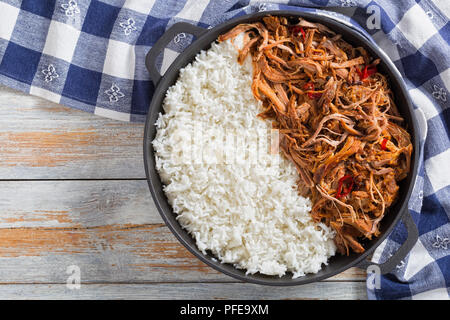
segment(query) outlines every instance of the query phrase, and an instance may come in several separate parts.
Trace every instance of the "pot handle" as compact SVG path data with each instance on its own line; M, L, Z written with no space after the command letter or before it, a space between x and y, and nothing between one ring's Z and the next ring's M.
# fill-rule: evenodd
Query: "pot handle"
M173 40L176 35L180 33L186 33L191 34L198 37L207 31L206 29L184 22L178 22L171 26L157 41L152 47L146 56L146 66L150 74L150 77L154 84L156 86L161 78L162 77L156 67L156 60L161 51L165 48L168 43Z
M402 216L402 220L407 230L407 238L403 244L400 247L388 260L381 264L374 263L368 260L365 260L357 266L360 268L368 269L367 267L374 265L379 267L381 274L386 274L390 272L404 259L414 246L418 239L419 235L417 227L415 223L410 214L407 208L406 211Z

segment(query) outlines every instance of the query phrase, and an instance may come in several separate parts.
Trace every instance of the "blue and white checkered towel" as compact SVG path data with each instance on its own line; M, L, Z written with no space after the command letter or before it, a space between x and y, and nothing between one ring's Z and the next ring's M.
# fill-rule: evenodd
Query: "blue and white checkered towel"
M76 0L0 0L0 83L69 106L108 117L128 121L143 121L149 105L153 87L144 64L144 57L151 47L170 25L180 21L186 21L206 28L236 16L257 11L278 10L293 10L317 12L354 25L362 31L371 34L376 43L388 54L403 75L413 101L422 131L422 157L419 175L408 207L419 229L420 239L406 259L390 274L382 277L380 289L368 290L368 297L372 299L449 299L450 277L450 113L448 91L450 87L450 0L407 0L401 1L379 0L290 0L266 1L234 0L106 0L98 1ZM373 257L374 263L386 260L406 238L405 229L399 224L389 237L376 251ZM167 46L158 67L164 71L193 38L181 33Z

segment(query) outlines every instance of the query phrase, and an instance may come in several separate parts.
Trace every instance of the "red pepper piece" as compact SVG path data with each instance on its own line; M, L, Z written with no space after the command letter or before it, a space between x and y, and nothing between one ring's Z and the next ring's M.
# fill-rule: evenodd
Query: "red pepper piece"
M370 76L376 73L377 73L377 68L374 66L370 67L367 69L367 76Z
M309 83L305 83L303 87L305 89L314 90L314 83L312 82L307 82Z
M304 40L306 40L306 34L303 28L301 27L300 26L300 31L302 35Z
M377 70L376 66L366 65L363 69L359 70L360 69L356 68L356 71L360 78L360 80L363 80L376 73L377 71Z
M344 197L350 193L352 191L354 183L353 177L349 175L344 175L338 182L338 186L336 198L339 198ZM348 187L343 190L344 182L347 182Z
M295 34L298 35L299 31L302 35L304 40L305 38L306 40L306 34L303 28L299 26L292 26L291 28L290 26L290 31Z
M368 76L368 72L367 71L368 67L367 64L364 68L363 73L363 79L362 80L366 79Z
M385 150L388 148L386 147L388 139L384 138L382 141L381 145L381 149L384 150Z
M361 70L360 70L356 67L355 69L357 74L358 74L360 79L362 80L363 76L363 74Z
M318 93L308 92L307 94L310 99L316 99L321 97L322 93ZM315 87L313 82L307 82L303 87L304 89L313 91Z

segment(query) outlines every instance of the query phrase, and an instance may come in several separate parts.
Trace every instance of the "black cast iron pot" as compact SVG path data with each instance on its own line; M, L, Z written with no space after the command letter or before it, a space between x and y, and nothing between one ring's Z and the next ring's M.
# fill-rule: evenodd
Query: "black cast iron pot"
M366 267L371 264L367 259L388 235L397 223L401 220L406 226L408 233L407 239L397 252L383 264L378 265L382 274L390 272L410 251L418 239L418 231L407 208L408 201L413 188L418 167L419 151L419 135L418 128L409 96L401 75L386 54L359 32L351 26L319 14L289 11L271 11L245 15L223 23L209 30L183 22L174 24L157 42L151 49L146 58L146 64L156 88L150 107L146 121L144 140L144 158L146 174L149 187L157 208L168 227L183 245L202 261L213 268L237 279L258 284L279 286L284 285L298 285L318 281L340 273L353 266ZM381 62L378 68L381 72L388 76L391 87L395 95L395 100L400 112L406 121L406 125L411 136L414 149L411 160L412 166L408 177L401 182L398 201L391 207L382 221L380 229L381 233L379 237L365 243L366 252L359 254L353 253L348 256L337 255L330 258L328 265L323 267L317 274L310 274L294 279L290 273L282 277L258 274L246 275L244 270L237 269L232 264L223 264L216 260L212 254L204 255L197 248L194 240L179 224L176 219L176 215L167 201L159 175L155 168L155 159L152 144L156 132L155 123L159 113L163 112L162 105L167 89L175 83L178 77L179 70L189 64L201 50L207 50L218 37L240 23L250 23L261 20L263 16L268 14L289 17L302 17L313 22L318 22L341 34L346 41L355 46L362 46L374 57L379 57ZM156 58L170 41L179 33L186 33L194 35L196 40L177 57L162 77L155 66Z

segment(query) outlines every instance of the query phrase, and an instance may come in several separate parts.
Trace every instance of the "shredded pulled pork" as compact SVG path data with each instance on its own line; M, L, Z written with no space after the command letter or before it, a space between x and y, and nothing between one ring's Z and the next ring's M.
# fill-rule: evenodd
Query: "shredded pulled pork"
M252 89L254 96L262 102L264 110L259 117L273 120L273 127L280 130L280 147L284 155L295 164L300 177L298 187L300 194L311 197L313 206L311 214L316 221L325 223L336 231L335 242L340 253L348 255L352 251L359 253L364 252L363 240L379 236L380 222L397 197L399 188L398 182L406 177L410 169L410 159L413 150L409 133L400 125L403 121L397 110L386 77L377 70L380 59L374 59L361 47L354 48L335 33L323 25L309 22L303 19L267 16L262 21L252 24L241 24L219 37L218 41L232 39L244 32L244 45L239 51L238 62L242 64L248 55L252 56L253 70L253 80Z

